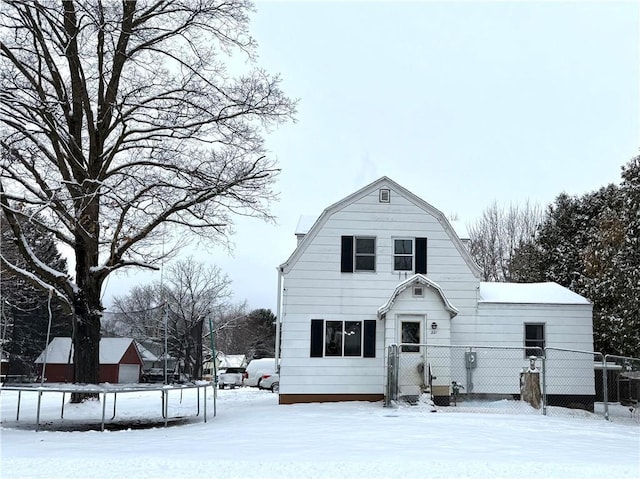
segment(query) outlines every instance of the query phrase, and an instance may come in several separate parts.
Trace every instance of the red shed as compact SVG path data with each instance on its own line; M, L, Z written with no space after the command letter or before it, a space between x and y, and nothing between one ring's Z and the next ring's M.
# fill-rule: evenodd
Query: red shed
M139 382L143 363L142 359L133 339L129 338L101 338L100 343L100 383L135 383ZM46 352L46 360L45 377L47 382L74 382L73 359L73 351L71 338L63 337L56 337L51 342L46 351L42 352L35 362L38 367L38 371L41 375Z

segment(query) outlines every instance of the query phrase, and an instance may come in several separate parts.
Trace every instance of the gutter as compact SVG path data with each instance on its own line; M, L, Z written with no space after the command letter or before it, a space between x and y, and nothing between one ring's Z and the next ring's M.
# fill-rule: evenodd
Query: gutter
M283 272L282 267L277 267L278 273L278 284L276 312L276 327L275 350L275 368L276 372L280 373L280 367L279 369L280 359L280 348L281 326L281 316L282 290Z

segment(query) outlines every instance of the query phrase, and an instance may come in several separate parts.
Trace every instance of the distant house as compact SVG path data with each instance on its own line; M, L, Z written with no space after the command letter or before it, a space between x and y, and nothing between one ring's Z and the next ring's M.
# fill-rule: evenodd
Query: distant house
M383 177L326 208L314 221L304 217L296 230L297 246L289 258L279 267L278 316L281 320L280 403L353 400L382 400L387 389L387 354L390 345L410 343L417 346L403 346L400 379L409 378L416 385L429 369L434 400L448 405L453 380L470 388L468 375L473 374L473 393L519 394L519 373L528 363L529 347L569 348L588 352L581 359L568 361L556 381L547 388L548 395L570 394L594 402L593 346L592 304L585 298L555 283L523 284L489 283L481 281L480 271L470 255L464 231L455 227L441 211L388 178ZM507 362L495 365L492 377L505 374L504 384L488 383L464 362L476 356L453 356L454 345L497 346L518 349ZM444 353L432 361L425 351L432 353L440 347ZM478 356L480 366L491 367L490 363ZM411 364L405 372L402 364Z
M164 368L165 362L164 345L155 341L147 340L143 340L139 341L136 341L136 345L143 360L143 371L148 371L154 368ZM169 354L166 359L167 367L168 371L174 371L177 364L177 359Z
M248 363L246 356L242 354L230 355L219 351L216 355L216 363L218 369L225 369L231 367L246 367Z
M100 343L100 369L99 382L104 383L135 383L139 382L143 364L143 360L132 338L101 338ZM38 369L38 374L42 375L43 365L46 358L45 378L47 382L74 382L73 357L73 348L71 338L65 337L56 337L51 341L46 350L41 353L35 361Z
M215 365L215 371L223 370L232 367L237 368L239 367L246 368L248 362L246 356L241 354L239 355L228 355L220 351L216 352ZM209 380L213 380L213 363L210 357L203 362L203 379Z

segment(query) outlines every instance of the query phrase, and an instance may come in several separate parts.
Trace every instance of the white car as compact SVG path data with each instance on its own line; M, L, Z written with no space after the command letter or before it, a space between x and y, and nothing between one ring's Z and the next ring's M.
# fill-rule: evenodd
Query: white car
M263 358L261 359L253 359L247 366L243 382L243 386L256 387L262 387L260 382L272 375L277 374L274 358ZM264 389L270 389L270 386Z
M274 373L272 374L264 374L259 381L258 386L261 389L265 389L269 390L274 393L279 393L279 373Z
M224 389L225 387L229 387L232 389L237 386L239 387L243 385L244 374L245 372L245 368L240 368L230 367L223 372L221 371L218 376L218 385L220 389Z

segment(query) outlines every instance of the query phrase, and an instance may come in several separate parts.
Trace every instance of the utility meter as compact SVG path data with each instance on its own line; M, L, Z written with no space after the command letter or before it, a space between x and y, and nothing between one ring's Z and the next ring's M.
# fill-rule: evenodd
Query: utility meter
M465 360L466 368L469 369L475 369L476 367L477 359L476 352L465 352Z

